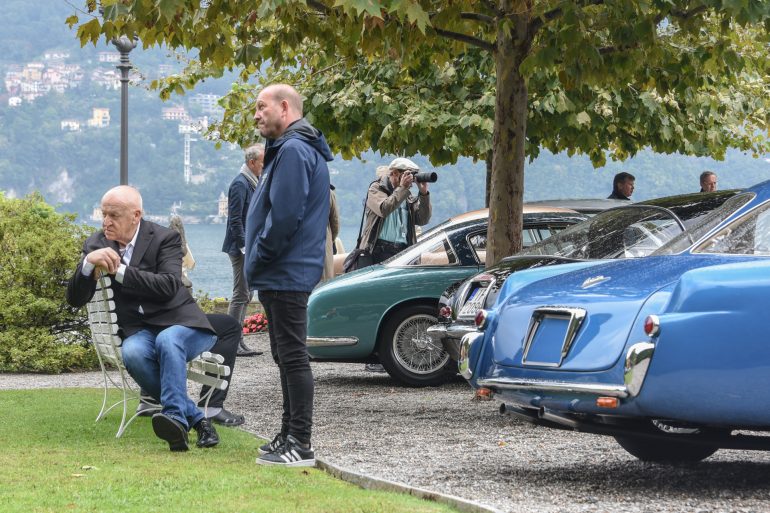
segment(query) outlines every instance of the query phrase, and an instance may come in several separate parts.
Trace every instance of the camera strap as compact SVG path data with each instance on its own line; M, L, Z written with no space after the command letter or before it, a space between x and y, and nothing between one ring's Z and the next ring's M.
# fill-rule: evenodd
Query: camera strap
M371 182L367 188L367 192L363 202L363 210L360 224L359 229L359 233L357 239L356 248L359 248L362 236L362 230L364 221L366 217L366 213L368 209L366 204L368 197L368 190L371 186L380 181L381 180L375 180ZM370 238L371 240L371 233L376 232L378 225L381 221L381 218L378 218L374 225L370 234ZM393 193L380 185L379 190L385 193L389 196ZM371 241L370 239L367 243L367 250Z

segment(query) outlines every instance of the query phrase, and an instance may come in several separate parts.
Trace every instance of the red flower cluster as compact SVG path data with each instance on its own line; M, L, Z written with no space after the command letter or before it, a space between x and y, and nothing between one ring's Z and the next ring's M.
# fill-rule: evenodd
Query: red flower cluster
M243 327L242 329L244 334L255 333L259 332L266 331L268 327L268 323L267 318L263 313L257 313L244 319Z

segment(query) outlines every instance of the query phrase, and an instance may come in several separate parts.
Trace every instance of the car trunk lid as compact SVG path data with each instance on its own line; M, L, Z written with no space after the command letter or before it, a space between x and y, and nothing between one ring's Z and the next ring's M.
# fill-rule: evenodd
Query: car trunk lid
M650 257L608 263L538 281L512 294L500 309L494 346L494 360L498 365L528 368L557 368L562 370L595 371L609 368L621 357L631 329L642 306L652 293L675 280L684 272L695 267L706 265L705 261L719 262L710 257L688 255L673 257Z

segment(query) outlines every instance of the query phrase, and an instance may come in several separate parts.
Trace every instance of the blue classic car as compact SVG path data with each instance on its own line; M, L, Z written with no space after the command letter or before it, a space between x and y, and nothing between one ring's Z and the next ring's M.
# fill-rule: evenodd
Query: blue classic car
M648 257L610 262L539 280L533 271L516 272L505 284L494 309L480 311L476 320L482 332L468 334L462 340L459 367L462 375L503 402L502 411L544 426L614 436L623 448L640 459L652 461L699 461L721 448L770 449L770 437L736 430L770 431L770 348L767 341L770 325L770 182L765 182L736 195Z

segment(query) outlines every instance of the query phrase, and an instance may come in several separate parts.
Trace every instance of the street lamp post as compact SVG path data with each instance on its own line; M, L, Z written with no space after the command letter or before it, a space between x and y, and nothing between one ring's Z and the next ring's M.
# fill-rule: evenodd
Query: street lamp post
M136 40L123 35L118 38L113 38L112 42L121 54L120 62L116 67L121 71L121 129L120 152L120 185L128 185L128 167L127 163L128 145L128 94L129 72L132 66L129 60L129 54L136 46Z

